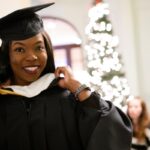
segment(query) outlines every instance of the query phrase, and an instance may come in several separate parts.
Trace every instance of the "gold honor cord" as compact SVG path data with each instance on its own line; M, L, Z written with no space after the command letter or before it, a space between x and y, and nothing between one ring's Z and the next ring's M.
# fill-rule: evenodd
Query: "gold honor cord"
M3 95L21 95L17 93L16 93L13 91L12 91L5 89L0 89L0 94Z

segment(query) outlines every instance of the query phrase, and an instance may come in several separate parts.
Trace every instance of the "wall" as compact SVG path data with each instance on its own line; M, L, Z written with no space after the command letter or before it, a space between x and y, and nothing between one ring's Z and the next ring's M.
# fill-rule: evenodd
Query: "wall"
M138 66L139 84L140 93L149 103L149 107L150 105L150 90L149 92L150 84L150 73L149 69L150 61L150 37L149 39L150 33L150 1L148 0L134 0L132 1L132 5L134 12L134 16L135 26L134 26L136 29L135 37L137 48L137 62Z
M0 3L0 17L2 17L13 11L17 9L19 9L25 6L29 6L30 4L30 0L2 0L4 1L1 0Z
M135 32L133 16L132 12L131 1L129 0L124 1L118 0L113 0L113 3L111 0L107 0L105 1L109 3L110 13L110 17L112 21L114 32L114 33L118 35L119 37L120 43L119 41L118 51L121 53L122 57L122 61L124 62L124 66L126 74L127 80L128 78L129 85L131 89L131 93L136 95L139 94L139 78L138 74L137 57L137 50L135 40Z
M106 0L110 5L111 12L111 16L113 23L115 26L115 32L119 35L120 39L120 45L118 49L123 55L123 59L124 59L127 76L129 82L131 87L131 90L133 94L142 96L147 102L150 107L150 94L149 90L150 84L150 71L148 70L148 66L150 63L150 46L149 42L150 28L149 30L150 22L150 1L148 0L128 0L124 1L120 0L113 0L113 2L110 0Z

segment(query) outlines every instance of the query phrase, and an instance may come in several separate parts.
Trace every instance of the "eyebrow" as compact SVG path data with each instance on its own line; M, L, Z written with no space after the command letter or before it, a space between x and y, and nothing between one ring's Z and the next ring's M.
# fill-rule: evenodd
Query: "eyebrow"
M23 46L26 45L22 42L17 41L15 42L16 41L12 42L12 46L14 46L18 44ZM44 41L40 40L36 42L33 44L37 44L44 43Z
M12 42L12 46L14 46L18 44L21 45L25 45L21 42Z

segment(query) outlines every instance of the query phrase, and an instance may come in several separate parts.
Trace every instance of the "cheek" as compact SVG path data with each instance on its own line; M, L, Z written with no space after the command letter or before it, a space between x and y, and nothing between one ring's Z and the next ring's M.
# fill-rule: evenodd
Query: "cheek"
M141 115L142 111L142 109L138 109L137 112L137 116L139 117Z
M142 110L140 109L132 109L130 110L129 111L130 117L137 118L141 115Z
M43 53L40 58L41 62L44 66L45 67L47 63L48 58L47 53Z
M10 55L10 65L13 71L18 65L18 64L22 63L20 62L22 61L13 55Z

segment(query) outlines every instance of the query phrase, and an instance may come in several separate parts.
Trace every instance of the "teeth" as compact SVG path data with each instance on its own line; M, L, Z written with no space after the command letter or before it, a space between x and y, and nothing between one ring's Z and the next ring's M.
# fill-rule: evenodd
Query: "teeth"
M30 71L34 71L39 67L25 67L25 70Z

